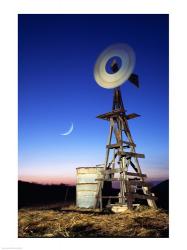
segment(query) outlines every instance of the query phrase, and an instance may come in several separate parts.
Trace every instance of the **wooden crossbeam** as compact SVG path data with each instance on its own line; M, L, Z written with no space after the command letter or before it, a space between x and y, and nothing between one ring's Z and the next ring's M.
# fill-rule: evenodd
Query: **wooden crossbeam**
M139 194L135 193L137 194L132 193L132 194L129 195L133 197L133 198L142 199L156 200L157 200L157 197L151 195Z
M134 185L147 187L151 186L147 183L139 180L131 180L133 181L129 180L125 180L124 178L108 178L106 179L102 178L98 178L94 180L99 181L122 181L129 185L129 186Z
M113 112L107 112L109 113L102 114L96 117L97 118L103 119L106 120L110 120L110 118L120 114L121 115L125 115L125 114L124 110L120 109L116 109L116 110L111 111Z
M131 113L133 114L125 115L125 116L127 120L139 117L141 116L135 113Z
M143 177L148 177L144 174L136 173L126 172L124 173L129 176Z
M118 148L123 144L119 143L116 143L118 144L111 144L106 146L106 148L113 149L114 148Z
M136 144L132 143L133 142L123 141L123 143L128 145L131 146L136 147Z
M122 152L120 151L117 153L123 157L134 157L141 158L145 158L145 156L146 155L132 152Z
M129 176L144 177L148 177L144 174L136 173L126 172L124 169L120 168L116 168L114 169L110 169L102 170L101 173L103 174L107 174L120 173L124 172L124 173Z
M120 141L119 139L119 142L114 144L106 145L106 148L113 149L114 148L118 148L123 145L123 143L129 146L137 147L136 146L136 144L130 142L124 141Z
M125 193L124 196L102 196L102 198L115 199L121 198L134 199L146 199L153 200L157 200L157 197L150 195L146 195L134 193Z

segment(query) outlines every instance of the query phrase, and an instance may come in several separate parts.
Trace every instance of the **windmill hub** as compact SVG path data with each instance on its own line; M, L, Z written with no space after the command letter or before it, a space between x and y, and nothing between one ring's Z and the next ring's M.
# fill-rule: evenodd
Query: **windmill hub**
M118 72L121 67L122 63L121 58L119 57L113 57L111 58L110 58L106 64L106 72L110 74L114 74Z

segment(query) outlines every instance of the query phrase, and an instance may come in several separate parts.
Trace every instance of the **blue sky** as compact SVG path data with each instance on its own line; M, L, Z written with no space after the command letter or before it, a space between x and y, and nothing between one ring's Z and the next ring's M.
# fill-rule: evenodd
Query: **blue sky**
M19 101L19 179L47 183L75 183L75 167L92 166L103 163L105 156L105 147L108 134L108 122L96 119L97 115L110 111L112 106L113 90L106 90L97 85L93 77L93 68L98 55L109 45L120 42L129 44L134 50L136 54L136 60L135 73L139 74L140 84L140 90L127 82L121 88L125 107L129 113L134 112L142 116L129 121L131 132L137 147L137 152L145 154L146 158L140 161L143 171L152 179L168 179L168 100L169 96L168 61L168 15L66 15L19 15L19 28L18 35L19 49L18 55L19 77L18 81ZM73 121L74 131L68 136L59 136L68 130Z

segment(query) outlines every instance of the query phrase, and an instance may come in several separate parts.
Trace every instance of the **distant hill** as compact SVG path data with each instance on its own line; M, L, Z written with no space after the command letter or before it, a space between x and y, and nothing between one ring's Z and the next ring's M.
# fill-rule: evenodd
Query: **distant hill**
M166 209L164 210L169 210L169 180L166 180L157 185L152 188L151 190L155 195L158 198L157 203L156 201L158 207L161 208Z
M44 185L35 183L31 183L22 181L18 181L18 206L19 208L27 206L38 205L42 205L59 202L64 202L75 201L76 197L76 191L75 186L69 186L64 184L56 185Z
M18 206L19 208L37 205L47 205L62 202L62 203L67 202L71 202L75 203L76 199L76 187L63 184L59 185L43 185L39 184L20 181L18 181ZM166 180L151 188L151 192L153 192L158 199L156 202L158 207L167 210L169 210L169 180ZM117 195L119 193L119 189L110 189L110 193L113 195ZM145 199L144 202L140 201L141 204L146 204L146 203Z

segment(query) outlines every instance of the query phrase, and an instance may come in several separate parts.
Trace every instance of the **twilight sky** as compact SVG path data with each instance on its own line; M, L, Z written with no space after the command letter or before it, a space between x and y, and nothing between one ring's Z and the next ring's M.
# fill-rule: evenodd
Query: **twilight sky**
M168 67L168 15L66 15L44 15L19 15L19 25L18 38L19 46L18 55L19 77L18 81L19 101L19 179L29 181L43 183L75 183L76 167L93 166L104 163L105 155L105 148L109 127L108 122L95 118L100 114L111 111L113 91L101 88L95 82L93 76L93 68L98 55L108 46L115 43L127 43L133 48L136 54L136 60L135 73L139 74L140 84L140 90L128 82L121 87L123 100L128 113L139 113L141 117L128 121L136 146L137 153L145 153L146 158L140 160L142 170L148 175L150 180L163 180L168 178L168 100L169 96ZM74 126L73 132L67 136L59 135L68 131L72 122Z

